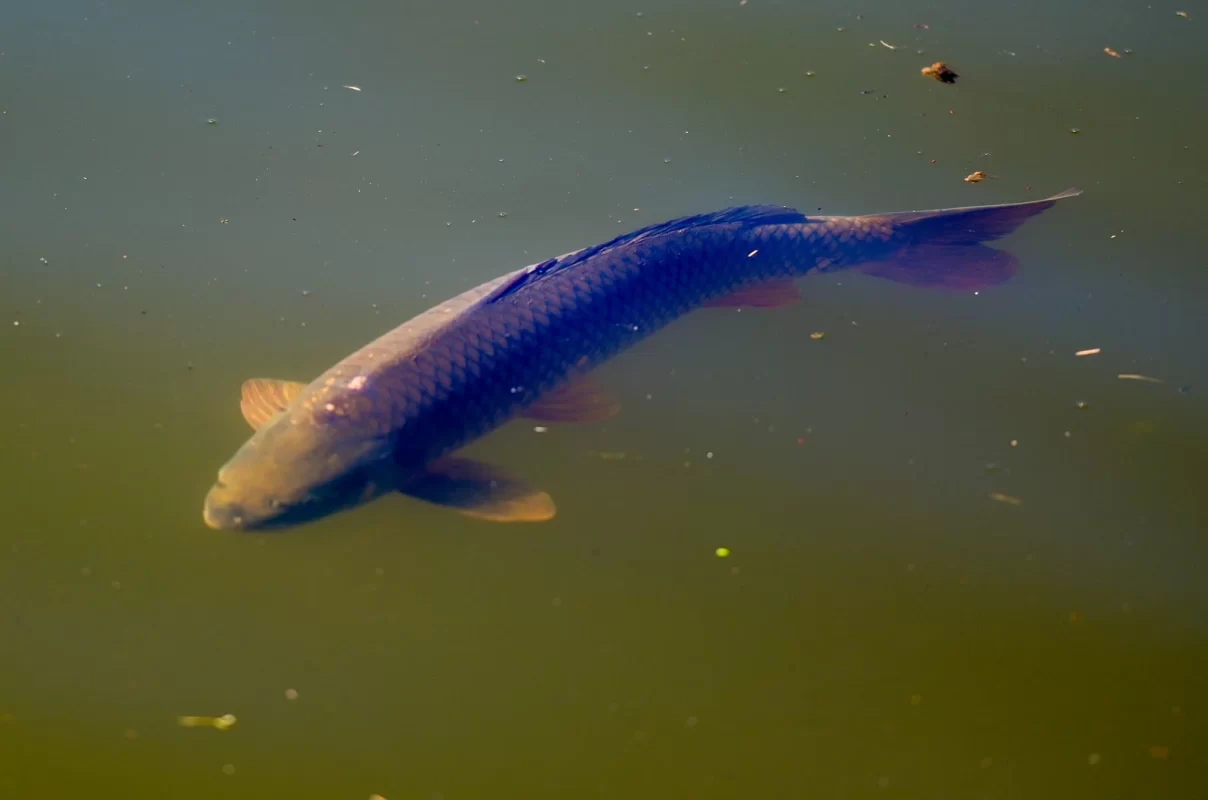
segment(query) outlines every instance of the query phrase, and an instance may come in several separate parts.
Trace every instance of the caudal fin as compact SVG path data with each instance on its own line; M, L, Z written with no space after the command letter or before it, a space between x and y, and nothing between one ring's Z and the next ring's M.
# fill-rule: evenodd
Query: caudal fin
M1061 200L1081 194L1081 189L1070 189L1045 199L1028 202L878 215L877 220L892 224L894 238L903 244L891 257L859 266L857 270L867 274L917 286L956 290L975 290L1007 281L1017 272L1018 260L1009 253L982 244L1008 235L1030 218L1043 212Z

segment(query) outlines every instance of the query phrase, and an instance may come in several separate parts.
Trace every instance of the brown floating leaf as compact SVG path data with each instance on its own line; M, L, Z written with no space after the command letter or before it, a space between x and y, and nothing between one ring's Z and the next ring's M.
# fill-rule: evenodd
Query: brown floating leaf
M985 172L978 170L966 176L963 180L970 183L978 183L986 179L987 176Z
M1121 58L1120 54L1116 51L1109 47L1105 47L1104 52L1108 55L1114 58Z
M936 62L931 65L922 69L921 72L924 76L930 77L941 82L950 84L954 83L959 76L943 62Z

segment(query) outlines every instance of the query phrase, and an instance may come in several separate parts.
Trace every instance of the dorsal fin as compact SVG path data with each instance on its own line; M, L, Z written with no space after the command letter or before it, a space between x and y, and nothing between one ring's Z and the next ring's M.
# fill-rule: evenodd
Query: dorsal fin
M599 254L652 237L706 226L737 223L750 227L775 224L796 224L805 221L806 217L801 212L784 206L768 205L750 205L728 208L720 211L683 217L652 225L624 234L604 243L583 249L535 265L499 287L482 301L483 305L496 302L522 288L581 263Z

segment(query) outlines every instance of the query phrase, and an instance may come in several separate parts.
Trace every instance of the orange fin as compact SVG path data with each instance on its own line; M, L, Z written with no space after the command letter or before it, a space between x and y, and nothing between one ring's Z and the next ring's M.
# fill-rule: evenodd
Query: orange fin
M551 422L598 422L615 416L620 410L620 402L590 378L580 378L544 395L520 413L521 418Z
M464 458L448 457L429 465L428 472L399 488L403 494L454 510L467 517L496 522L543 522L553 518L557 512L551 496L491 465Z
M862 265L854 269L869 275L924 288L971 291L1003 283L1011 279L1018 269L1018 259L1008 252L977 244L973 245L922 245L906 248L893 258Z
M272 418L286 409L297 395L307 386L303 383L270 379L249 379L242 384L240 406L243 417L253 429L257 430L265 426Z
M803 299L800 291L792 280L785 278L762 283L741 289L734 293L706 302L703 307L716 308L750 307L757 308L773 308L790 306L800 303Z

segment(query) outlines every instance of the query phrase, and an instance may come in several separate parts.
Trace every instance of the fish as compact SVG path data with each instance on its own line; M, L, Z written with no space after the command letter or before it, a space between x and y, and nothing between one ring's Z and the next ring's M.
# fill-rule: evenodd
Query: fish
M711 308L781 308L801 302L798 278L847 270L927 289L974 291L1008 281L1019 269L1016 256L985 244L1008 235L1030 218L1081 192L1074 188L1039 201L852 216L814 216L780 205L747 205L673 219L501 275L429 309L356 350L309 382L253 377L240 386L240 409L253 433L221 468L202 505L204 523L216 530L267 531L303 526L390 495L401 495L475 519L503 523L548 521L557 515L551 494L503 468L462 455L461 450L514 419L551 423L600 422L620 413L620 402L593 376L593 369L688 314Z

